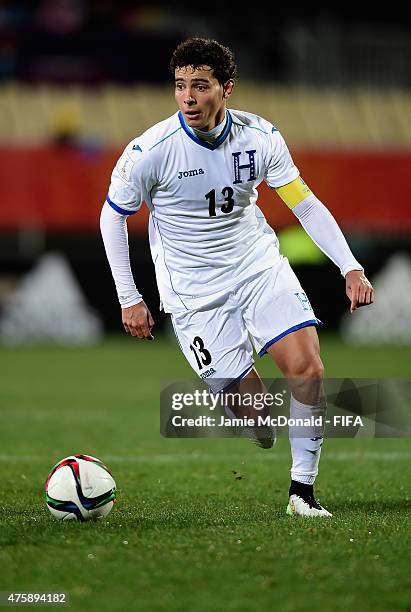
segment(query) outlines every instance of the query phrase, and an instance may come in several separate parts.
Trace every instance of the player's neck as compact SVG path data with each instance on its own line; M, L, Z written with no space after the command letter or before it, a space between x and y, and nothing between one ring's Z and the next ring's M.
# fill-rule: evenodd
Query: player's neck
M195 135L199 138L207 142L213 142L217 139L224 129L226 123L227 117L225 111L223 119L217 126L212 129L207 131L196 128L190 128Z

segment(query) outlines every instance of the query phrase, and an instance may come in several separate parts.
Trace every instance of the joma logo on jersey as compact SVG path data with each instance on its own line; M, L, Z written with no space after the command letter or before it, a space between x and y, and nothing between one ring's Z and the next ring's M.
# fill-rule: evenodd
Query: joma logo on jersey
M200 169L196 169L185 171L179 171L178 175L178 179L180 179L195 176L199 175L204 174L204 172L202 168L198 168Z
M216 373L216 372L214 368L209 368L209 369L202 373L200 373L200 375L203 380L211 376Z

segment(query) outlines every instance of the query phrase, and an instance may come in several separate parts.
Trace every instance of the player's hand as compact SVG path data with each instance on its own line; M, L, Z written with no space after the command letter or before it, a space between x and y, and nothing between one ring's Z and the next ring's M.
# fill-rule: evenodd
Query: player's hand
M135 337L142 339L154 340L151 334L151 330L154 325L154 321L149 310L144 301L142 301L137 304L127 308L122 308L122 320L125 331Z
M350 311L352 314L358 307L371 304L374 300L374 290L371 284L362 271L358 270L352 270L346 274L345 278L346 280L346 293L351 302Z

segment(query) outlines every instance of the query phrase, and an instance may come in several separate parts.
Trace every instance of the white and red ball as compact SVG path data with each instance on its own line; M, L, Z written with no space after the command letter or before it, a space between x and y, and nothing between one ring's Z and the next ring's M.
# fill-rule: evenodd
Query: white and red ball
M47 506L54 517L60 520L76 520L83 521L107 516L112 509L116 496L116 484L110 471L100 460L92 456L79 454L70 456L63 459L52 468L45 485L45 494Z

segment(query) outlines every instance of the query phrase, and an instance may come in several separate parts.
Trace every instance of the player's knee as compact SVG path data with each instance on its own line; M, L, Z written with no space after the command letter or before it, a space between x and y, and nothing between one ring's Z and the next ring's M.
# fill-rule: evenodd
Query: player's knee
M324 367L320 357L315 357L308 363L305 374L305 377L312 379L322 379L324 375Z
M314 379L322 379L324 374L324 367L320 357L316 355L304 359L294 360L289 363L285 373L286 377L289 378Z

